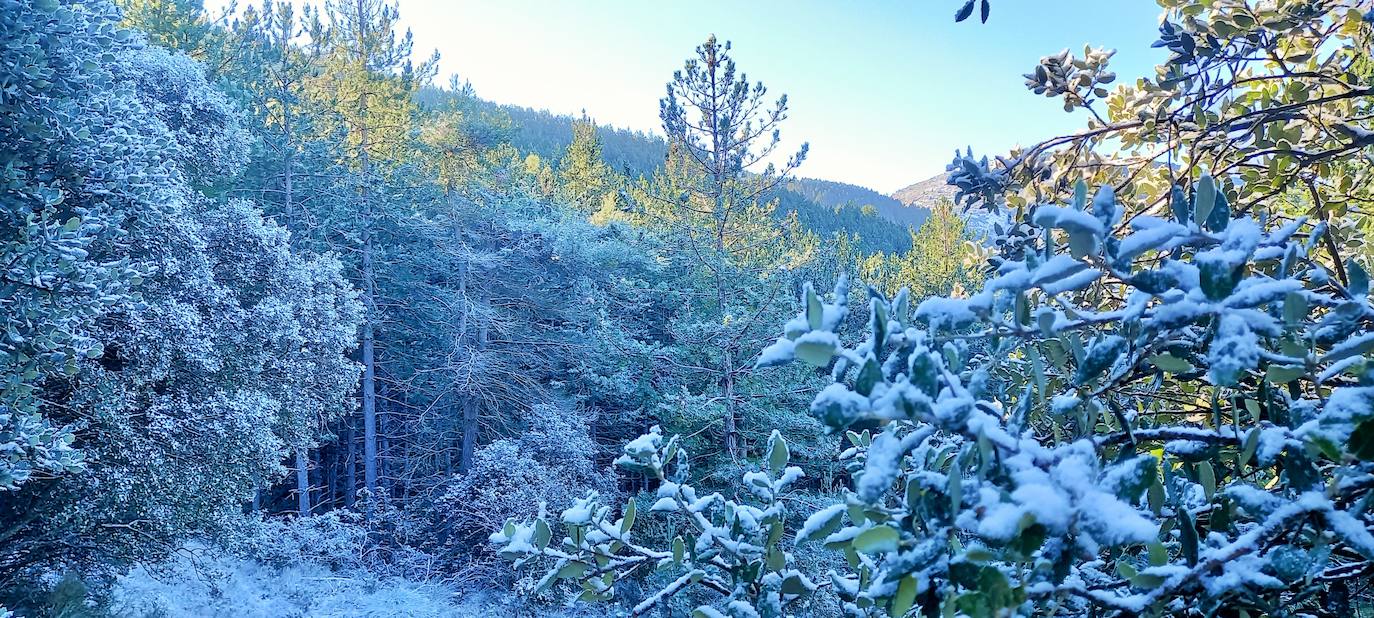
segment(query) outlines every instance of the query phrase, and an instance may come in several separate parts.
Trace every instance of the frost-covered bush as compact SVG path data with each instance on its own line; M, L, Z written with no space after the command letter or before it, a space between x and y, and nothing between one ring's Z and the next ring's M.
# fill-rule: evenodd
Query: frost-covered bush
M117 20L117 9L110 2L94 1L75 6L55 3L7 4L0 14L0 84L6 84L0 103L0 227L0 425L0 494L16 489L33 477L46 478L78 472L85 464L80 448L73 445L77 426L58 416L43 387L68 380L88 360L104 352L93 332L96 320L111 308L132 301L131 288L145 272L133 263L96 254L95 246L118 239L124 215L148 207L147 186L168 181L172 172L162 159L157 131L139 125L142 108L131 90L120 86L99 58L127 50L125 36L113 37L108 25Z
M1029 88L1091 115L1087 130L1017 150L994 162L957 155L948 178L962 202L1013 215L996 226L986 282L966 297L917 299L871 292L866 333L844 333L846 284L828 302L808 288L801 311L759 363L803 362L830 369L831 383L816 396L809 412L848 439L853 484L844 501L816 512L755 549L753 531L736 513L718 547L756 550L726 565L677 558L671 548L639 546L605 511L589 521L564 517L566 535L543 518L508 525L492 537L519 565L554 563L549 577L577 580L593 599L605 596L610 581L649 562L682 576L659 594L715 588L722 596L698 615L779 616L788 608L758 573L784 577L798 561L784 549L790 541L821 544L845 555L849 567L821 580L844 599L847 616L1062 614L1067 615L1348 615L1374 564L1371 506L1374 479L1374 317L1367 266L1371 179L1374 15L1364 2L1167 2L1157 45L1172 53L1152 76L1108 90L1110 50L1047 56L1027 78ZM672 437L648 436L626 448L666 466ZM970 17L975 3L965 2L957 17Z
M638 616L689 587L704 587L726 596L731 613L762 606L781 616L782 608L810 595L818 586L802 572L790 567L786 549L779 543L786 529L788 514L785 497L793 484L804 476L800 468L788 465L788 446L778 431L772 434L767 456L768 469L746 474L742 480L748 494L729 500L719 493L701 495L687 482L689 457L676 436L665 438L657 426L651 432L625 445L623 455L615 461L621 467L658 480L657 500L646 514L673 513L683 516L688 524L663 550L640 545L632 533L638 514L635 500L628 501L617 517L609 503L594 492L574 501L554 520L548 516L542 503L536 517L521 522L511 519L489 537L500 555L520 566L537 566L541 574L535 590L547 589L567 579L582 587L581 600L610 600L617 581L638 570L664 570L677 576L635 605L631 612ZM706 604L695 610L707 616L725 616ZM559 523L567 535L558 540L553 533Z
M355 512L340 510L316 516L301 518L266 518L253 521L251 526L232 548L238 554L270 565L279 566L307 562L337 569L363 568L368 546L367 529L358 523L360 518Z
M226 96L209 84L201 67L197 62L183 53L149 45L129 52L115 68L116 77L133 84L147 112L156 115L171 133L176 145L176 159L189 179L198 184L214 184L236 176L247 162L250 142L249 135L242 125L242 112L233 106Z
M1369 491L1374 485L1374 372L1365 357L1374 347L1368 275L1354 261L1344 264L1353 284L1342 286L1312 253L1327 227L1301 220L1274 226L1232 214L1225 194L1206 175L1187 192L1177 191L1169 218L1139 215L1122 225L1124 209L1109 186L1090 199L1081 183L1072 204L1034 207L981 291L967 298L931 298L913 306L904 290L891 300L872 291L868 332L852 345L836 331L847 312L844 280L828 304L807 287L804 309L760 357L761 365L799 361L831 368L832 383L818 394L809 412L834 430L847 430L854 484L845 501L810 515L800 527L788 527L778 501L748 508L716 496L698 497L661 471L679 456L675 440L653 433L628 445L619 463L663 479L661 508L692 513L701 527L700 535L668 548L640 547L632 540L633 510L614 521L592 496L563 512L561 541L545 517L508 525L492 538L517 565L553 559L546 579L571 578L587 588L586 598L605 598L611 581L642 563L683 573L646 603L694 584L718 590L725 599L700 615L780 616L786 603L817 585L792 570L787 541L821 543L846 555L851 569L828 578L851 616L901 616L918 611L990 616L1005 613L1185 613L1237 606L1268 613L1296 611L1315 602L1339 608L1348 575L1363 572L1374 557ZM768 458L771 472L745 476L744 488L766 500L790 481L778 438ZM1105 304L1095 291L1116 291Z
M467 606L454 601L454 592L441 584L376 575L360 569L334 570L306 559L279 565L236 556L203 546L191 546L177 553L169 563L139 567L120 579L110 594L114 615L134 617L195 616L208 618L351 617L439 617L499 615L480 605Z
M598 448L586 432L591 420L585 414L554 405L535 405L529 415L527 431L515 438L497 440L478 449L471 470L454 477L436 502L440 533L448 554L458 561L491 556L482 546L482 541L490 531L509 518L527 518L534 515L542 504L563 504L586 495L589 490L613 499L617 494L613 476L597 466L594 456Z

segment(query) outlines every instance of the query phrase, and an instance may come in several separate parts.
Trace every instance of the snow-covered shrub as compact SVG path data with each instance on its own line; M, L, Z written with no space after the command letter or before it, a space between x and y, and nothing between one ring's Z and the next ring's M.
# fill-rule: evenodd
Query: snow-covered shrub
M786 549L779 543L786 529L788 514L785 497L792 485L804 475L799 467L789 466L788 446L779 432L771 434L766 470L744 474L742 496L731 500L718 493L701 496L689 482L688 455L676 436L665 438L657 426L649 433L627 444L615 464L627 470L647 475L658 482L657 499L646 515L674 512L687 520L682 532L664 550L639 545L632 531L639 515L635 500L628 501L617 517L605 500L594 491L575 501L553 521L542 506L535 517L519 523L512 518L489 537L500 555L519 566L539 566L540 577L535 590L546 590L565 578L582 587L581 600L609 600L613 595L615 582L641 568L671 571L677 577L635 605L631 613L640 615L689 587L703 587L727 596L726 606L770 607L780 617L783 606L808 596L818 588L804 573L790 566ZM695 611L706 616L725 616L705 604ZM567 535L555 543L553 531L560 522Z
M150 45L129 51L114 69L119 79L133 84L148 112L160 119L175 140L177 162L192 182L210 184L234 177L247 162L250 141L248 133L242 126L242 114L221 92L210 85L201 66L184 53Z
M353 617L438 617L491 615L476 607L466 608L453 601L453 591L440 584L379 575L360 569L334 570L306 559L279 565L243 558L202 546L191 546L177 553L169 563L139 567L120 579L111 592L111 602L115 615L139 618L193 616L208 618Z
M321 515L303 518L287 518L277 517L254 520L250 530L233 548L236 553L269 565L287 565L302 562L308 562L332 568L363 568L368 546L367 529L359 523L360 517L353 511L337 510Z
M258 560L216 547L192 544L177 552L165 563L140 566L117 580L109 595L109 615L125 618L525 618L532 616L567 618L594 616L590 611L584 612L529 605L524 599L487 592L463 593L438 580L403 577L356 567L330 568L307 557L283 563ZM300 521L283 526L283 531L294 535L302 532L288 530Z
M647 564L681 574L645 604L693 585L717 590L725 598L699 615L781 616L785 605L816 587L795 569L788 543L818 542L847 556L850 569L829 578L850 616L903 616L916 611L988 616L1006 613L1185 613L1239 605L1268 613L1342 595L1344 575L1367 569L1374 552L1369 505L1374 474L1374 368L1365 357L1374 347L1368 275L1353 261L1344 265L1353 283L1341 286L1312 252L1327 228L1301 220L1274 226L1231 215L1226 195L1205 175L1186 196L1179 192L1169 219L1139 215L1121 226L1123 209L1109 186L1090 200L1081 184L1071 205L1035 207L1020 225L1015 260L1006 253L980 292L966 299L932 298L913 306L904 290L890 300L873 291L863 339L848 345L839 333L849 296L843 279L827 304L807 286L804 309L759 359L764 365L800 361L831 369L832 383L818 394L809 412L832 429L847 432L854 483L844 502L814 512L800 527L790 526L777 495L791 479L780 437L767 458L771 472L746 475L743 487L765 501L758 508L696 493L663 471L682 456L675 439L653 433L627 445L619 463L663 480L658 508L690 514L700 530L669 548L642 547L631 538L635 512L616 518L592 496L577 502L560 517L568 533L559 540L546 516L507 525L491 538L517 566L551 560L544 582L565 578L580 582L588 599L604 599L620 574ZM1104 303L1088 291L1101 282L1117 290L1119 301Z
M606 470L598 468L594 459L597 448L586 431L591 419L576 411L553 405L535 405L530 413L527 430L518 437L493 441L476 452L471 470L454 477L437 502L436 508L440 521L439 530L450 557L458 562L491 557L481 543L488 533L509 518L527 518L534 515L542 504L563 504L585 495L590 490L611 498L617 494L613 476Z

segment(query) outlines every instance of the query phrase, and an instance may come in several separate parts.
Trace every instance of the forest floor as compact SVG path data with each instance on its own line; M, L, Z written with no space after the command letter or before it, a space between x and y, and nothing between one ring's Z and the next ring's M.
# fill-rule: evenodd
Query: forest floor
M112 592L110 614L123 618L155 618L193 616L205 618L523 618L585 618L592 615L583 611L529 605L509 595L496 592L464 593L445 583L417 581L395 576L381 576L359 569L335 570L311 562L281 567L201 549L181 554L166 563L151 567L138 567L120 579Z

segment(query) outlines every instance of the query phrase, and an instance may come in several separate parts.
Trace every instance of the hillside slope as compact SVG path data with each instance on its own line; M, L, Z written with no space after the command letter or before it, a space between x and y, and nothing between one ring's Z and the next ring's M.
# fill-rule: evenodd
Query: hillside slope
M947 173L941 173L934 176L907 186L893 193L891 197L905 206L919 206L927 208L932 206L942 198L952 200L955 193L955 188L947 184Z
M826 238L838 231L858 234L866 250L900 253L910 248L910 230L919 228L929 215L927 208L907 206L892 197L865 187L841 182L808 178L795 178L770 196L779 201L778 215L794 211L806 228ZM467 94L458 99L460 107L477 110L497 125L512 145L522 152L535 154L556 167L572 140L574 117L516 105L498 104ZM631 178L652 174L662 163L667 153L667 143L662 137L648 133L623 129L604 124L597 127L604 159L613 169ZM416 97L421 106L434 107L455 101L453 93L435 88L425 88ZM864 206L872 206L877 216L864 213Z

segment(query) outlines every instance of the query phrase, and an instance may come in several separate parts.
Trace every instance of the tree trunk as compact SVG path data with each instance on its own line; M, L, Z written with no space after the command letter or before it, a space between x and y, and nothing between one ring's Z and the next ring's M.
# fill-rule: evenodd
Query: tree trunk
M357 459L357 445L354 428L351 419L345 419L345 439L347 443L345 459L345 485L343 497L344 505L349 508L355 504L357 485L356 473Z
M377 434L374 337L373 319L370 315L365 319L363 339L363 355L364 374L362 387L364 435L363 439L364 487L370 491L374 491L377 484ZM370 245L364 249L365 279L370 268ZM365 305L372 306L371 295L366 293Z
M338 476L338 470L337 465L339 456L337 447L327 446L322 448L320 457L324 473L324 481L325 489L321 501L326 504L326 510L336 508L337 504Z
M478 407L476 398L469 394L464 399L463 430L463 437L461 449L460 471L465 473L470 469L475 454L478 426ZM475 350L479 352L485 349L488 335L488 326L484 319L479 327L474 345Z
M377 410L378 438L378 454L377 458L378 480L378 491L390 497L394 486L394 478L391 468L391 444L388 438L391 433L389 424L390 416L387 411L391 395L384 381L379 384L379 400Z
M311 501L309 475L309 458L305 448L299 446L295 451L295 459L298 507L298 516L307 517L311 512Z
M462 421L463 430L460 454L459 472L466 474L470 469L474 455L477 429L477 407L474 400L470 397L465 397L462 408L463 412Z
M726 349L724 356L722 369L724 373L721 384L725 405L724 431L725 435L725 447L732 460L737 460L740 455L740 438L737 423L737 417L735 390L735 372L733 352Z
M361 161L362 183L360 188L362 204L362 262L361 271L365 311L362 350L362 360L364 367L362 395L364 430L364 475L365 487L371 492L376 491L378 474L377 461L377 408L375 341L375 325L378 320L373 259L372 216L369 187L371 182L366 119L366 95L360 97L361 140L359 152Z

